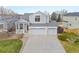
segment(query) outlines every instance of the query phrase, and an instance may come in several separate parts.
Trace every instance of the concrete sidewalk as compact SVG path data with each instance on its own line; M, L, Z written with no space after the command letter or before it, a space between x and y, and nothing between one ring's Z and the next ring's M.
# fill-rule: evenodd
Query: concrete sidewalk
M25 42L25 44L21 51L23 53L64 53L65 52L64 49L57 38L57 36L53 35L47 35L49 36L41 35L37 36L39 35L30 35L27 42Z

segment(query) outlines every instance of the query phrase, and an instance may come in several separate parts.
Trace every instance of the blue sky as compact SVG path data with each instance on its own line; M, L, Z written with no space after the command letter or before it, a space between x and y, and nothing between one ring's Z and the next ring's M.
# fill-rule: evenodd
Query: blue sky
M5 6L6 8L11 9L16 12L21 14L22 12L22 14L25 13L30 13L40 11L46 11L50 13L54 11L60 10L59 11L63 9L65 9L69 11L70 12L79 12L79 6Z

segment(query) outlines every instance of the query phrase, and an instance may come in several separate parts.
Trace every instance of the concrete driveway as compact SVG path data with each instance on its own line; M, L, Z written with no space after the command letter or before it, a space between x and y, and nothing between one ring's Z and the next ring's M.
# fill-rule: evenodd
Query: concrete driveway
M27 41L28 42L25 42L24 46L21 51L23 53L64 53L65 52L64 49L57 38L57 36L55 35L30 35Z

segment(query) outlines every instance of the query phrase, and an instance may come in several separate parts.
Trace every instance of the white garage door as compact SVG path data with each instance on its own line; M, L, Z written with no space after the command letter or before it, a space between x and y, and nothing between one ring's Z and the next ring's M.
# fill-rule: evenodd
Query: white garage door
M45 35L46 34L45 29L46 28L31 28L29 31L30 34L33 35Z
M46 34L51 35L56 35L57 33L57 29L55 28L48 28L48 33Z

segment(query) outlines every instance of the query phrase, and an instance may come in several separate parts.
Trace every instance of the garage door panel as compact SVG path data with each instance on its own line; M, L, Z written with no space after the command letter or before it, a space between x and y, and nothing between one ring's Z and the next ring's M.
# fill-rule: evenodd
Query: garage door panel
M30 32L29 30L30 34L37 35L41 35L46 34L45 29L43 28L32 28L31 30L30 28Z
M57 33L57 29L55 28L48 28L47 34L50 35L56 35Z

